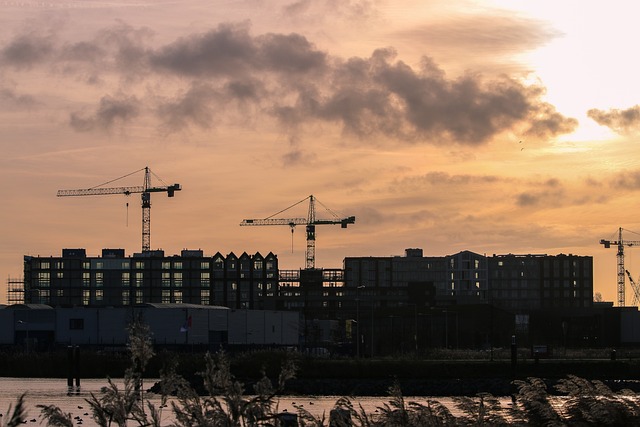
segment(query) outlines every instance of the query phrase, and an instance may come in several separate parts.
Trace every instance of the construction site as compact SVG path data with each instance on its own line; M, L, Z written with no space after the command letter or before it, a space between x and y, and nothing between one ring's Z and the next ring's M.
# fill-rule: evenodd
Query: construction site
M426 256L421 248L408 248L403 256L375 257L345 257L340 268L317 268L316 263L316 226L339 225L343 230L357 222L355 216L339 216L311 195L267 217L240 220L239 226L288 226L292 232L298 226L305 226L306 242L304 268L294 270L281 268L276 253L219 252L207 254L203 249L184 249L178 255L151 249L151 193L163 193L172 198L182 189L180 184L152 185L152 172L145 166L143 184L139 186L112 186L119 178L91 188L57 191L59 197L141 194L142 242L140 251L129 254L123 248L104 248L100 254L88 254L84 248L62 248L60 254L45 256L24 256L24 278L7 280L8 310L134 308L147 304L180 305L296 313L300 333L296 346L317 351L369 357L426 352L436 348L494 349L508 347L515 338L520 346L551 354L553 349L632 346L640 344L640 319L637 308L640 288L624 264L624 249L640 242L623 239L623 228L619 229L617 239L600 241L605 248L617 247L617 305L593 300L593 257L568 254L494 254L490 257L467 250L444 256ZM12 345L24 341L25 326L17 327L15 315L2 317L13 324ZM287 217L287 211L304 203L308 204L306 217ZM633 292L633 304L627 307L625 293L627 277ZM65 333L46 334L49 346L60 342ZM28 328L34 338L43 325L31 324ZM324 218L316 210L317 204L323 208Z

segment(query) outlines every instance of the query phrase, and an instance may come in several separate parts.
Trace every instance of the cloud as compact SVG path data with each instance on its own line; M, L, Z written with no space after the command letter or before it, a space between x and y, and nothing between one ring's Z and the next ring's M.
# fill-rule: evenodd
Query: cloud
M33 96L29 95L18 94L15 90L6 88L0 88L0 105L6 105L12 108L30 108L36 105L37 103Z
M497 11L490 16L470 14L460 15L455 18L450 17L392 33L392 36L424 45L432 49L438 49L467 55L471 52L478 56L494 56L535 49L561 35L558 31L552 29L547 25L539 21L510 15L506 15L502 12Z
M410 188L421 187L425 185L430 185L439 186L450 185L454 186L461 185L484 184L492 184L504 179L493 175L480 175L458 174L453 175L442 171L437 171L418 176L407 177L394 182L394 186L401 188Z
M211 101L219 97L219 95L213 87L204 83L199 83L193 85L189 90L172 100L161 103L157 110L157 115L161 120L165 131L170 133L185 129L191 124L194 124L201 128L209 129L213 123L215 110Z
M599 124L608 127L615 132L621 134L626 134L638 132L640 131L640 105L636 105L625 110L611 109L607 111L596 109L590 109L587 113L588 116Z
M374 2L369 0L299 0L286 4L281 8L283 17L289 19L293 22L297 23L304 22L313 22L317 24L328 21L335 25L336 20L343 20L351 25L365 24L378 17L379 13L375 7Z
M343 133L357 137L352 143L390 141L394 143L429 144L453 143L476 146L486 143L501 133L517 129L530 137L549 138L574 130L577 122L558 113L553 106L543 101L544 89L538 86L528 86L508 77L486 78L472 73L450 80L432 59L424 57L420 68L414 68L396 58L397 54L393 48L378 49L369 57L341 58L320 50L304 36L295 33L251 35L249 23L223 24L205 33L190 34L158 47L150 47L151 31L145 28L137 29L121 23L100 31L91 40L59 45L37 34L20 35L2 49L3 58L16 67L34 67L40 64L48 73L52 65L63 71L65 76L92 84L99 82L117 93L135 93L136 88L148 90L148 111L155 112L159 129L166 133L185 131L192 127L208 130L215 121L230 115L229 105L242 105L244 113L273 118L288 131L304 139L304 130L312 129L317 124L337 125ZM91 116L75 112L70 115L70 125L78 131L109 130L116 122L124 126L143 114L137 99L105 94L97 102L96 113ZM25 52L19 55L18 46L25 46Z
M105 96L100 101L99 106L93 114L89 115L77 112L70 115L70 126L77 131L90 131L97 128L108 131L118 124L124 124L132 120L139 115L140 111L139 101L134 97L121 96L117 98Z
M611 181L611 186L614 188L620 188L630 190L640 190L640 170L635 171L627 171L618 173Z
M580 202L568 200L564 187L560 180L556 178L550 178L541 182L532 182L528 184L536 189L532 191L523 191L516 195L516 205L520 207L529 207L538 206L548 208L555 208L566 205L567 203L576 204L581 204L585 201Z
M20 35L12 40L0 50L0 63L5 67L9 67L21 70L28 69L50 58L54 53L54 43L51 37L31 32L31 33Z

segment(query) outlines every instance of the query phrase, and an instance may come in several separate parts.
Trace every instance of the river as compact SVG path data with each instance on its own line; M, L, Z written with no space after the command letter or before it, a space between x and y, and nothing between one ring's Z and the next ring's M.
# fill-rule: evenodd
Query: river
M62 378L55 379L31 378L0 378L0 413L6 418L10 404L13 408L18 398L22 393L26 392L27 425L46 425L40 415L40 409L35 406L41 404L58 406L63 412L71 414L75 425L90 426L95 425L90 416L91 412L85 399L90 397L90 393L99 394L101 388L107 384L106 379L81 379L81 388L78 394L68 395L66 379ZM317 417L324 415L328 420L330 411L340 396L279 396L277 409L281 412L298 413L294 405L302 406L310 413ZM379 397L350 397L355 406L361 405L367 413L374 414L381 405L389 402L389 398ZM454 416L461 415L451 397L415 397L407 396L404 400L421 403L425 403L428 399L436 400L448 407ZM163 425L169 425L173 419L172 411L168 408L163 411L162 417ZM160 396L148 392L145 397L158 407L160 402ZM502 408L507 408L510 402L509 397L500 398ZM146 384L152 384L157 380L151 379L145 379ZM122 388L122 379L113 381Z

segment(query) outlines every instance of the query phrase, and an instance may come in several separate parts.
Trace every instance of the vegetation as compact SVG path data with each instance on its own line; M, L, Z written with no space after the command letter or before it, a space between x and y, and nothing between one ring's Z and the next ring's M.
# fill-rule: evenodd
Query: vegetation
M161 379L154 389L153 404L144 388L142 381L148 364L155 356L149 330L139 318L129 326L129 356L130 366L125 373L123 385L119 386L109 378L97 396L93 394L86 400L90 407L92 421L102 427L137 425L154 427L163 425L163 410L170 411L171 427L212 426L243 427L271 426L329 427L472 426L524 426L528 425L567 426L605 425L612 426L640 425L640 398L631 390L612 391L604 382L569 375L550 388L543 379L534 377L513 381L514 392L508 404L488 393L455 397L448 406L433 398L422 399L418 402L406 399L401 390L401 383L397 378L388 389L388 400L372 412L366 411L355 398L343 397L337 399L330 413L313 414L302 405L294 405L295 413L287 413L278 409L279 397L284 391L288 381L296 378L297 363L290 357L278 359L281 363L275 383L269 377L266 362L260 370L260 378L251 385L248 393L246 385L232 374L233 367L229 357L224 351L205 355L201 371L197 374L202 383L201 389L176 372L178 361L167 361L160 375ZM41 412L40 417L48 426L69 427L75 425L71 415L52 405L37 405ZM0 427L16 426L25 423L25 395L21 395L13 409L9 407ZM276 361L264 359L272 365Z
M22 424L26 422L25 401L24 403L25 395L24 393L18 397L15 407L14 406L12 411L12 406L10 405L7 411L6 416L3 417L4 422L0 422L0 426L5 427L15 427Z

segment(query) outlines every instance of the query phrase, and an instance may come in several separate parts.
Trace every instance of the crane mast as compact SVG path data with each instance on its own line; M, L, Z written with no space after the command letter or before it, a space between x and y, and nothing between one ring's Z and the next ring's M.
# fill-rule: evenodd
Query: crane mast
M291 228L292 232L296 225L306 225L306 257L305 261L306 269L315 269L315 246L316 238L315 225L341 225L341 228L347 228L347 224L355 224L355 216L341 218L337 215L325 207L334 217L333 219L317 219L315 206L316 198L312 194L306 198L283 210L264 219L245 219L239 225L244 226L286 225ZM308 213L307 218L290 218L286 219L272 218L275 216L309 199Z
M633 306L637 306L638 302L640 302L640 288L638 284L633 279L629 270L625 270L626 273L628 277L634 293L633 303L632 304Z
M168 197L174 197L175 191L181 191L180 184L167 185L155 187L151 185L151 172L149 167L144 167L144 180L142 186L103 187L102 186L142 171L140 170L97 186L85 189L67 190L58 190L57 197L74 196L107 195L120 194L129 195L135 193L141 193L142 219L142 252L146 252L150 251L150 220L151 198L150 193L155 192L166 192Z
M624 246L635 246L640 245L640 241L628 240L623 240L622 234L623 228L620 227L618 231L618 240L609 240L601 239L600 242L605 248L609 248L613 245L617 246L617 253L616 257L617 261L617 287L618 307L625 307L625 276L624 253Z

